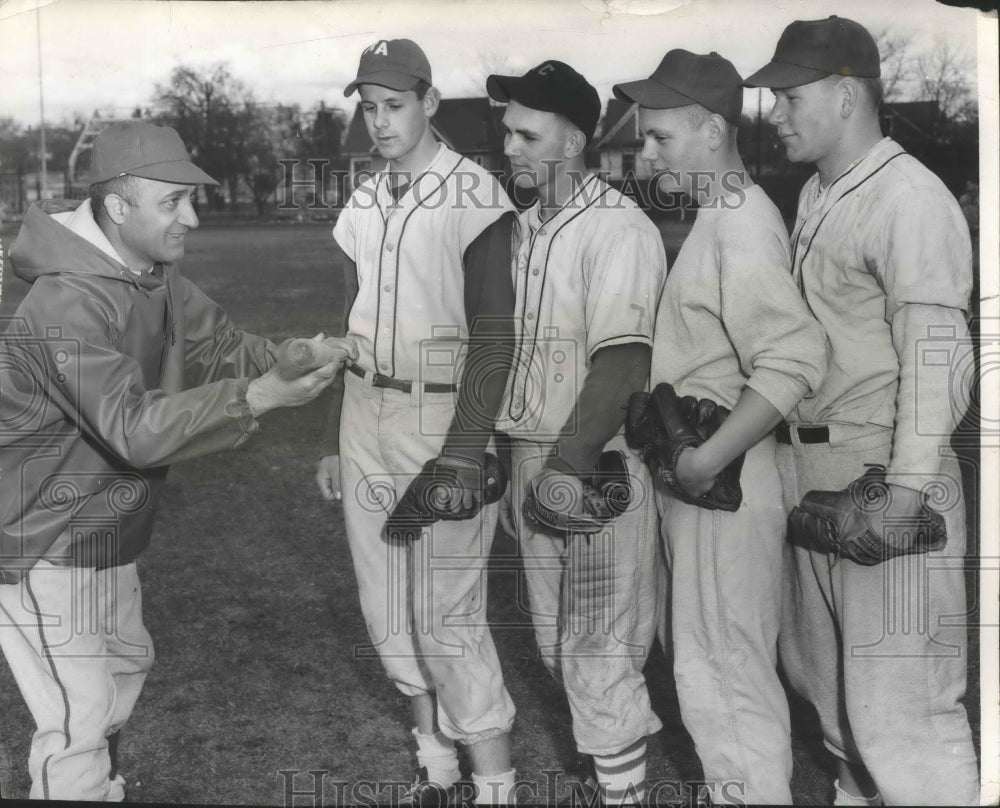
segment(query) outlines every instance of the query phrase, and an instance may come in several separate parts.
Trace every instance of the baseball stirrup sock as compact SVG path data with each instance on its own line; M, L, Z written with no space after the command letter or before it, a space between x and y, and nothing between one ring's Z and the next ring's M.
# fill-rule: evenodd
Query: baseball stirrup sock
M645 799L646 755L646 739L641 739L615 755L602 756L594 755L593 759L596 777L600 787L601 798L606 805L638 804Z
M839 779L834 781L835 795L833 806L880 806L883 804L879 793L877 793L873 796L867 797L853 794L845 790L840 787Z
M420 733L416 727L412 731L417 743L417 755L418 765L426 768L428 781L447 787L460 778L460 773L456 749L453 741L439 732L433 735L425 735Z
M476 804L485 805L504 805L513 804L514 796L516 771L512 769L510 771L498 774L488 775L480 775L473 772L472 780L477 789Z

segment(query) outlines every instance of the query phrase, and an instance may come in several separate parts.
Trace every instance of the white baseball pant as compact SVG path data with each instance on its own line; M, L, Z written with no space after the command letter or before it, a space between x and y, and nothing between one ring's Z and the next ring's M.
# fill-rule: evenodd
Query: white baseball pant
M0 646L36 724L28 764L32 783L29 796L33 799L96 801L121 801L124 797L122 780L109 780L110 769L107 736L119 730L129 718L154 658L151 639L142 622L141 591L135 563L103 570L59 567L41 559L18 584L0 586Z
M791 804L790 780L792 771L789 708L777 671L777 641L780 619L782 557L786 519L779 478L774 459L775 439L768 436L747 451L741 476L743 503L737 512L710 510L682 502L664 491L656 492L662 516L661 531L670 576L671 618L675 678L682 718L695 744L715 804Z
M609 756L658 731L663 726L651 708L643 670L656 629L665 594L663 562L656 536L656 508L647 468L618 435L605 448L624 450L633 490L633 502L629 509L610 523L602 534L572 536L569 540L533 530L523 516L523 503L531 480L542 468L553 446L512 438L511 504L520 545L535 635L544 665L563 683L573 716L573 734L580 753Z
M780 652L790 683L817 707L827 747L835 756L867 766L886 805L976 804L979 798L978 772L969 723L961 700L966 688L966 608L963 563L966 542L965 513L959 467L955 457L943 457L939 507L945 517L949 542L941 552L903 556L869 567L797 547L787 548ZM793 433L794 446L778 445L777 458L787 507L795 506L809 490L841 490L865 471L865 463L889 464L893 430L884 427L830 424L830 443L801 444Z
M342 489L347 534L358 583L360 600L372 645L355 651L360 655L379 656L391 681L407 696L436 693L440 731L452 739L471 745L508 733L513 725L514 706L504 685L500 664L488 625L486 609L487 584L486 569L498 515L497 505L486 507L473 520L438 522L425 529L423 539L408 544L386 542L383 531L387 516L426 461L438 455L454 413L454 394L411 392L372 387L370 373L364 380L347 372L340 434Z

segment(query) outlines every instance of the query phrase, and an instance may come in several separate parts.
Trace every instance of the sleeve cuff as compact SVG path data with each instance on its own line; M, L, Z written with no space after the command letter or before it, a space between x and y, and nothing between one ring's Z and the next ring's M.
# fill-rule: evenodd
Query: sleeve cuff
M233 398L225 405L224 411L226 415L236 420L242 433L234 446L239 446L246 442L259 428L259 423L252 413L246 398L250 379L244 378L235 381L235 389Z
M750 388L766 399L785 417L809 391L808 386L804 383L784 373L768 368L756 368L745 385Z

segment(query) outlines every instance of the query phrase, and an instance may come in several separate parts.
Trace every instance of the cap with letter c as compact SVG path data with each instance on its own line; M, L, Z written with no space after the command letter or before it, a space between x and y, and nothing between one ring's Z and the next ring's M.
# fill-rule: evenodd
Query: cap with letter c
M531 109L563 115L582 131L589 142L592 138L601 113L601 103L597 91L581 74L565 63L554 60L547 60L521 76L489 75L486 85L488 95L495 100L504 103L515 101Z
M193 164L186 148L177 131L171 127L155 125L140 119L108 124L94 140L89 174L92 185L125 175L178 184L200 184L219 185L217 181Z
M868 30L854 20L832 15L827 19L808 21L794 21L785 28L779 40L772 61L746 79L744 86L784 89L812 83L831 75L876 78L880 76L880 58L877 44Z
M696 54L683 49L673 49L667 53L651 76L646 79L615 85L612 90L616 98L637 103L641 106L653 109L668 109L698 104L715 113L732 123L739 125L742 108L743 89L741 77L731 62L714 51L706 55Z
M428 84L432 83L430 64L422 49L410 39L383 39L367 47L363 52L360 58L357 76L344 90L344 96L348 97L362 84L374 84L402 92L414 89L421 80Z

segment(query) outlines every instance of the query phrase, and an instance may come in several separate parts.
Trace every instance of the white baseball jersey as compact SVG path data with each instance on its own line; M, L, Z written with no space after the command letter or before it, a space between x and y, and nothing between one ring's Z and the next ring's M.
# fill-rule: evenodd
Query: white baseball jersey
M794 275L810 308L825 329L830 343L831 362L826 379L815 396L801 401L793 419L805 423L840 422L859 425L871 423L894 427L900 363L892 342L891 318L907 302L967 310L971 290L971 247L967 225L957 202L938 177L886 137L824 190L816 174L806 183L800 196L797 221L792 240Z
M497 421L497 430L539 441L555 440L571 415L594 353L604 347L635 342L651 345L654 319L668 265L659 231L634 202L594 175L588 177L569 201L550 219L542 223L539 203L518 215L518 248L512 265L516 295L517 351Z
M483 168L442 145L434 159L397 202L390 193L386 171L364 181L353 194L332 231L337 243L357 267L359 290L348 320L348 335L356 341L360 352L356 364L364 370L407 380L452 384L468 337L464 296L463 253L479 234L513 207L498 181Z
M785 226L776 207L759 186L752 186L718 207L700 209L694 225L685 240L668 277L658 311L652 359L651 383L670 382L679 394L709 398L732 409L746 385L765 398L784 415L803 397L819 387L826 367L825 342L821 327L810 315L789 272L789 246Z

